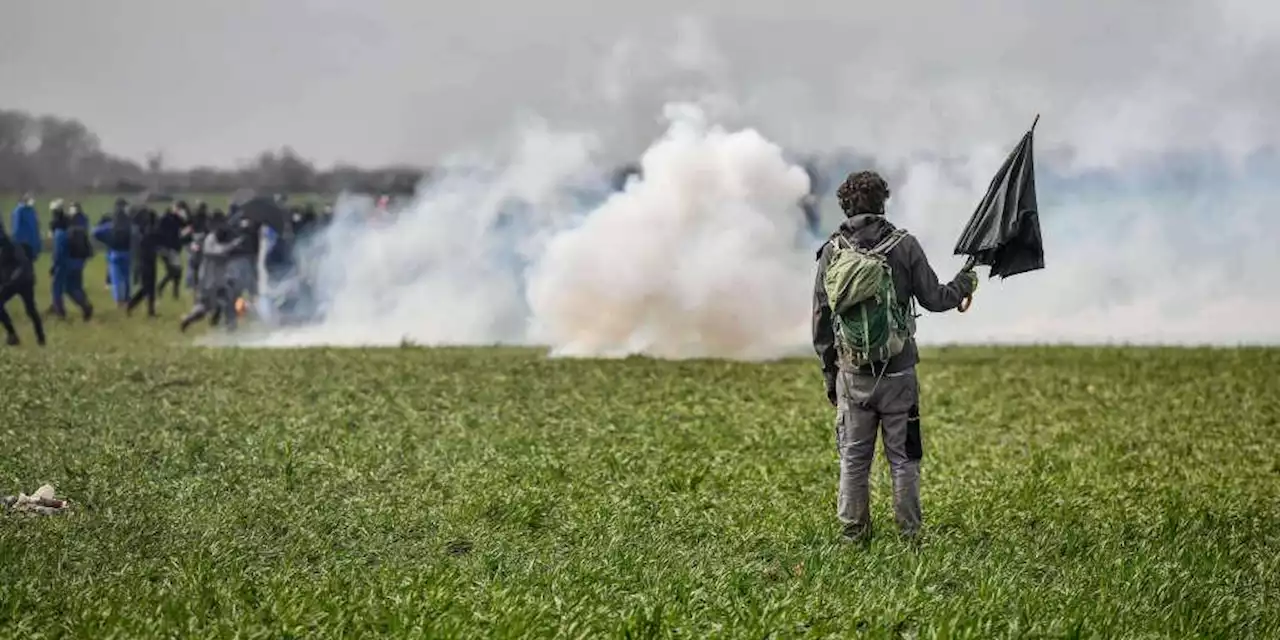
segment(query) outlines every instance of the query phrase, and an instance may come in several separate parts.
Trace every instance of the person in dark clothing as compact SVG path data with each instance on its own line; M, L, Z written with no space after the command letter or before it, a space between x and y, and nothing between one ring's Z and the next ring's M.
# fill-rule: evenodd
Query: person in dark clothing
M21 343L10 317L4 308L12 298L17 297L21 299L25 312L33 325L39 346L45 346L46 340L43 325L35 300L35 279L34 268L26 249L13 242L7 234L0 234L0 322L7 334L7 344L13 347Z
M241 299L250 300L258 294L258 263L261 244L261 225L243 216L228 220L228 225L238 243L230 252L230 257L227 267L227 279L232 302Z
M840 467L837 514L847 540L866 540L871 536L869 475L878 433L882 434L885 454L891 468L895 520L902 534L913 537L922 525L919 492L919 465L922 455L919 415L919 389L915 369L920 357L913 337L906 339L901 351L886 361L855 367L847 348L837 337L833 317L823 280L839 238L850 244L870 249L898 231L885 217L885 204L891 193L885 180L873 171L851 174L836 192L846 219L818 253L817 277L813 297L813 345L822 365L828 401L838 408L836 430ZM899 302L908 306L913 299L931 313L954 309L977 288L977 274L963 270L949 283L941 285L916 237L904 233L885 255Z
M138 288L141 284L141 271L137 264L137 260L140 252L143 235L140 230L145 226L145 220L153 213L149 206L144 204L133 208L130 213L132 226L135 232L132 236L130 254L130 270L133 286Z
M139 289L130 300L125 311L130 314L143 300L147 300L148 317L157 317L155 306L157 291L157 259L160 241L160 230L155 211L147 209L136 220L135 225L139 239L137 243L137 250L134 254L134 264L139 276Z
M85 321L91 320L93 309L83 288L83 272L85 260L92 256L92 248L87 228L75 225L70 217L60 210L55 210L51 223L53 251L51 274L54 283L51 315L66 319L66 313L64 296L70 298L81 310Z
M168 210L158 221L157 240L159 256L165 269L165 274L157 287L157 295L163 295L166 286L172 283L174 300L179 298L183 272L181 256L183 241L183 229L189 217L185 202L179 201L176 205Z
M85 229L90 228L89 218L84 212L79 202L71 202L69 210L69 225L73 227L79 227Z
M59 315L65 317L65 313L59 314L58 310L63 302L63 282L55 276L57 259L55 255L54 264L50 267L51 283L51 306L46 310L45 315ZM68 225L68 219L63 200L55 199L50 203L49 210L50 217L49 226L51 239L60 227L65 230Z
M95 226L91 230L91 235L101 242L101 239L98 235L98 230L105 227L110 227L113 215L108 213L102 215ZM110 265L108 261L108 267L105 271L104 278L105 287L109 292L111 289L111 274Z

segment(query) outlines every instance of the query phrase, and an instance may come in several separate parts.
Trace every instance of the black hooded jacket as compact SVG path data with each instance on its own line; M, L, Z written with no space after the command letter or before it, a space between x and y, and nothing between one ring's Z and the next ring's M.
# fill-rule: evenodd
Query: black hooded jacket
M12 286L18 287L29 286L34 283L34 271L33 266L26 253L5 234L0 234L0 291Z
M922 308L932 312L941 312L955 309L963 299L972 293L972 280L959 275L948 284L942 285L915 236L908 234L886 255L892 269L897 298L904 301L914 298ZM814 349L821 360L824 373L831 374L838 370L832 313L824 287L824 278L832 249L832 242L826 242L818 253L818 265L813 300L813 321L812 328ZM857 214L845 220L831 238L839 234L852 243L870 249L896 229L882 214ZM901 352L889 360L883 372L893 373L905 370L916 365L920 359L914 338L908 341ZM880 373L881 367L868 365L859 372L869 374Z

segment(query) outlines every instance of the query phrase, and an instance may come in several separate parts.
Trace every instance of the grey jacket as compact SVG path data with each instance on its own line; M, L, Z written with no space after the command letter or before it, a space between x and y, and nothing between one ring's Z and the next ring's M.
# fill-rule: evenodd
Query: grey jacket
M201 253L202 257L199 269L198 288L202 296L214 296L222 289L226 289L229 284L228 264L230 259L229 253L240 244L241 238L235 238L227 242L219 242L216 233L210 232L205 236Z
M972 293L972 281L958 274L949 284L941 285L917 239L908 233L888 254L887 258L892 269L898 299L904 301L914 298L922 308L932 312L941 312L955 309L965 297ZM831 243L827 241L817 255L818 265L814 291L812 332L814 348L821 361L824 374L832 375L838 370L838 366L832 315L823 283L831 252ZM859 214L845 220L831 237L839 234L862 247L870 248L896 229L882 214ZM889 360L883 372L892 373L905 370L916 365L920 359L915 340L911 338L900 353ZM880 373L880 367L866 366L859 372L869 374Z

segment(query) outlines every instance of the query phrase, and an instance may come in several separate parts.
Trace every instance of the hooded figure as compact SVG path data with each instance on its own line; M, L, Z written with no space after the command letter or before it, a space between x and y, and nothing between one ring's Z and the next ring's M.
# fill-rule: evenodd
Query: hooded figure
M847 540L868 540L871 533L869 476L877 435L882 435L885 454L891 469L895 520L903 535L913 536L922 524L919 497L919 464L922 457L916 367L919 357L913 335L907 337L896 354L886 360L855 367L847 340L838 336L825 285L825 276L837 247L878 248L891 270L894 297L913 334L914 328L913 300L932 313L955 309L977 286L977 275L971 271L960 272L950 283L941 285L917 239L898 229L885 218L885 204L890 194L887 183L875 172L852 173L836 192L846 218L818 253L817 278L813 296L813 345L822 365L828 400L838 408L836 429L840 466L837 514Z
M110 221L100 224L93 232L94 237L108 248L107 256L108 274L114 300L121 309L125 308L130 299L130 267L134 233L132 222L128 213L126 203L121 199L116 201L116 209Z
M28 259L34 263L41 251L42 244L38 218L35 206L35 200L30 194L26 194L13 211L11 217L11 241L26 250Z
M51 275L53 282L52 314L62 318L66 318L64 295L70 298L81 310L85 321L91 320L93 309L84 290L83 281L83 271L86 259L92 256L92 248L87 229L74 223L60 208L55 208L51 222L53 251Z
M183 231L190 217L185 202L179 201L176 205L168 210L158 221L158 253L165 270L164 277L157 286L157 294L162 295L166 286L172 283L174 300L178 299L182 280L183 268L181 255L183 243Z
M46 341L42 322L36 305L34 292L35 280L34 267L24 247L14 242L5 234L0 234L0 322L7 335L7 345L16 346L20 341L11 318L5 310L7 303L14 297L21 298L24 310L33 325L39 346L44 346Z
M141 245L143 235L141 231L150 208L146 204L135 207L130 214L133 232L131 238L129 254L130 258L130 274L132 278L132 284L136 287L141 285L142 270L139 264Z
M259 252L262 244L260 226L245 217L237 217L228 225L231 232L239 241L231 251L230 258L227 267L227 279L230 286L232 299L253 296L257 291Z
M135 229L135 235L138 239L135 243L137 249L133 256L139 278L139 289L129 302L125 310L130 314L145 299L148 304L148 316L152 318L157 317L155 309L157 267L156 263L160 240L158 218L153 210L145 209L138 218Z

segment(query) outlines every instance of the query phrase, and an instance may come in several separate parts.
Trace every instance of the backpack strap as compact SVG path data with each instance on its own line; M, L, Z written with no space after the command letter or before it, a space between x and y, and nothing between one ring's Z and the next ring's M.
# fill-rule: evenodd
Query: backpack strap
M837 232L832 235L827 242L824 242L815 253L815 260L820 260L829 247L832 251L841 249L841 240L848 249L848 242L842 235Z
M876 246L869 251L872 253L881 256L885 256L903 240L908 235L906 231L901 229L896 229L887 237Z

